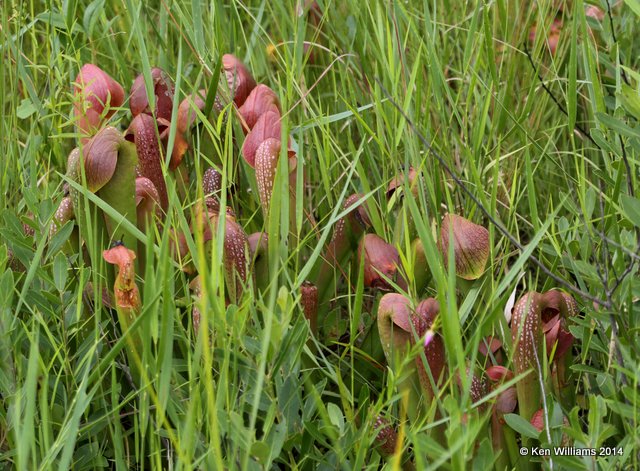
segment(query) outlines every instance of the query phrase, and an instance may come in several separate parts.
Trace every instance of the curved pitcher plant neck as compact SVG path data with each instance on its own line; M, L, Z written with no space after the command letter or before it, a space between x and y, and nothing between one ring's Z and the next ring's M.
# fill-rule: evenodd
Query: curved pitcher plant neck
M81 141L85 142L89 138L97 133L100 128L104 125L124 102L125 95L122 86L95 64L84 64L74 82L74 100L73 113L76 126L80 134Z
M487 229L455 214L445 214L441 225L439 245L445 264L448 264L450 246L453 245L453 249L456 275L465 280L474 280L480 277L484 271L488 260L490 251L489 238L489 233Z
M542 357L544 351L550 352L546 345L553 349L556 344L554 364L556 368L565 365L560 363L568 353L573 339L568 332L563 330L563 336L560 336L560 324L557 329L550 329L546 336L543 330L543 318L551 317L557 319L555 323L566 322L567 318L577 313L577 305L571 296L558 290L552 290L544 293L528 292L514 306L511 322L511 332L514 351L513 362L516 376L531 370L517 385L518 401L520 413L526 420L530 420L534 412L540 408L542 395L540 378L542 365L546 363ZM558 382L564 382L564 378L559 378ZM559 345L559 339L563 344Z
M142 113L169 121L171 118L175 88L172 80L161 68L153 67L150 72L153 90L151 94L155 99L155 113L152 112L148 97L144 76L143 74L138 75L134 81L130 91L129 105L133 118Z
M118 317L121 333L127 336L127 352L132 373L139 379L140 373L138 366L142 353L142 338L138 332L130 332L131 326L140 314L142 305L138 288L135 281L135 262L136 256L135 252L127 248L120 242L116 242L110 249L103 251L103 257L106 262L117 267L117 274L113 288L114 296L114 302Z

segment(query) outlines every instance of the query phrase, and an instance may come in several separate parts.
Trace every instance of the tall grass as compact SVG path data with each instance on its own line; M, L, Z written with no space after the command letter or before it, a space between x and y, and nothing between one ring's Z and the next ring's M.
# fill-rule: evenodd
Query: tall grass
M0 461L6 469L92 469L96 468L181 469L375 469L385 462L375 450L373 421L379 413L396 419L418 469L487 469L496 457L488 438L489 412L473 413L466 367L483 337L509 332L503 313L511 293L574 286L582 314L573 324L577 400L564 431L578 447L622 446L624 455L556 459L543 465L557 469L630 469L638 466L639 293L638 270L640 115L640 8L635 0L616 3L602 21L587 18L583 1L567 2L447 2L322 1L320 28L315 30L293 2L186 1L134 2L5 0L0 11L1 140L0 353ZM125 358L126 340L98 292L108 274L104 263L88 267L81 253L60 252L70 229L48 241L49 224L63 192L67 156L77 143L71 115L73 81L83 63L94 62L128 89L136 75L159 65L174 78L179 99L218 80L221 54L232 52L280 96L285 122L299 157L295 223L291 228L285 178L279 180L269 220L262 219L254 174L239 155L240 129L227 108L227 118L203 130L220 138L216 156L200 154L198 142L187 166L198 177L218 158L224 165L224 177L236 190L223 200L238 216L247 233L263 230L269 233L269 282L261 293L249 287L236 305L225 306L222 236L208 252L198 237L188 241L205 290L197 302L189 292L189 279L171 257L171 232L135 232L146 250L146 271L138 274L144 309L131 329L143 335L142 378L134 382ZM425 293L408 284L410 298L436 296L442 307L441 325L450 372L461 372L463 389L448 381L436 400L434 421L410 425L401 414L397 380L381 359L379 346L369 339L380 294L364 287L358 262L349 265L320 324L319 336L312 340L298 304L300 285L314 273L347 196L357 191L368 197L373 231L396 246L410 282L416 269L411 253L411 226L424 244L432 278ZM433 231L447 211L486 225L491 235L490 265L481 279L464 285L442 262ZM410 165L423 173L417 197L388 202L384 194L390 178ZM167 226L186 230L198 195L195 182L185 200L170 183ZM555 55L544 42L559 3L564 9L564 25ZM195 336L189 319L195 301L202 311L202 335ZM106 247L88 238L86 249L95 261ZM127 103L110 123L125 128L129 120ZM434 440L430 432L442 423L446 441ZM488 219L488 214L514 238L516 245ZM565 282L565 286L547 275L540 265ZM443 158L439 162L417 135ZM387 465L394 469L401 465L399 455ZM305 51L305 42L314 44L312 58ZM25 237L23 222L36 232ZM533 24L539 33L528 43Z

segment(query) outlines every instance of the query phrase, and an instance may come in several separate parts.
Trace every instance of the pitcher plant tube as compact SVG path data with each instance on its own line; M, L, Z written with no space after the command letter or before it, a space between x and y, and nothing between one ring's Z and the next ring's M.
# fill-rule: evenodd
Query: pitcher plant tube
M134 146L126 141L120 132L112 127L106 127L101 130L84 145L81 151L78 147L72 151L69 157L67 165L67 176L81 185L86 185L86 189L95 194L134 225L137 223L135 200L135 168L138 162L137 156ZM84 201L78 190L71 187L70 191L76 216L82 237L86 237L88 226L85 218ZM118 238L115 233L121 229L121 221L101 212L110 238L114 240ZM129 246L133 246L135 239L128 231L124 230L123 241Z
M570 348L573 338L565 325L569 318L577 313L577 305L571 296L559 290L552 290L544 293L528 292L514 306L511 322L511 334L514 351L513 358L514 371L516 375L527 373L526 377L516 383L520 415L528 421L541 406L541 382L539 378L543 376L541 369L546 362L542 356L545 349L549 355L553 350L555 356L551 366L555 371L553 382L559 399L568 407L572 406L573 395L566 377L570 372L567 360L571 361ZM546 335L543 329L543 318L548 319L547 324L555 324L547 330ZM547 344L552 351L546 349Z
M254 161L259 197L264 217L265 222L268 221L269 210L274 187L281 149L281 144L279 140L274 138L268 138L260 144L256 152ZM295 230L291 224L295 224L295 205L296 175L297 159L294 152L289 152L286 167L288 178L290 225L290 230Z
M219 223L224 223L223 244L223 258L226 292L229 302L236 304L241 299L244 288L247 282L249 271L249 246L248 237L242 227L236 220L233 214L229 211L224 214L210 210L205 207L197 210L194 223L191 230L200 232L207 252L212 253L214 236L217 232Z
M389 368L393 371L399 392L406 397L406 414L414 424L422 415L423 410L430 398L425 398L417 366L420 358L405 364L411 349L416 343L420 331L426 332L424 320L420 319L413 310L409 299L402 295L395 293L388 293L381 298L378 306L377 317L377 323L380 339ZM404 369L400 369L404 363Z
M158 193L162 210L166 212L168 205L168 201L167 190L161 163L162 158L158 133L162 131L156 127L156 120L151 116L142 112L136 116L131 123L125 134L125 138L129 141L134 143L136 148L139 160L138 162L137 173L141 176L148 178L154 185Z
M122 335L127 335L128 355L131 369L137 372L142 352L142 338L138 332L133 332L129 329L141 312L141 300L138 288L135 281L135 252L127 248L121 243L116 243L110 249L103 251L103 257L106 262L117 267L117 272L113 290L115 305Z
M300 302L305 319L309 322L311 332L315 335L317 332L318 297L318 289L313 283L306 281L300 286L300 293L301 297Z
M53 217L49 230L49 240L51 240L66 223L75 219L75 214L72 196L65 196L61 201ZM68 255L79 249L79 236L77 227L75 225L68 240L62 248L62 252Z
M316 282L319 290L319 300L321 304L327 301L326 297L331 293L341 273L346 273L345 267L354 252L357 248L360 240L364 233L371 225L369 214L363 195L355 193L349 196L343 203L343 209L350 211L337 222L330 241L327 246L326 256L322 259Z

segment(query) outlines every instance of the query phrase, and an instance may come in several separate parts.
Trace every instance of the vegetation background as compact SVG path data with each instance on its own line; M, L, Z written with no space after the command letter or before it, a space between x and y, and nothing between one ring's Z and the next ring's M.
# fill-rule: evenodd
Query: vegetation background
M408 425L401 419L394 375L367 353L361 336L372 324L380 293L364 288L357 262L344 268L351 282L343 282L317 340L311 340L298 303L298 289L321 254L346 196L361 191L374 206L372 231L395 244L409 278L415 273L405 228L412 224L425 241L446 212L457 213L490 229L491 263L481 279L464 285L441 265L434 264L428 290L412 297L436 296L444 307L443 333L450 371L463 371L482 337L503 332L505 306L512 293L563 287L534 261L574 288L582 313L573 325L577 400L564 431L578 446L622 446L623 455L559 460L554 469L629 469L639 467L639 259L640 201L637 194L640 147L640 1L497 1L482 2L318 0L322 17L318 29L310 27L308 9L294 1L208 1L3 0L0 10L0 93L3 111L0 126L0 466L7 469L286 469L376 469L385 462L374 448L376 415L396 418L404 444L412 448L418 469L486 469L495 457L487 436L489 412L461 419L471 405L469 393L448 385L439 397L447 439L445 448L428 435L434 424ZM211 334L207 340L193 336L188 278L170 261L168 234L145 233L149 263L140 286L144 308L137 326L148 340L143 356L147 374L143 384L131 385L123 374L124 355L114 315L97 300L90 316L82 300L85 286L102 278L105 266L86 267L79 258L59 252L64 240L47 238L50 222L62 194L67 155L78 144L71 116L73 81L83 63L95 63L128 89L137 74L158 65L174 78L179 99L216 80L222 53L240 56L257 79L276 90L307 181L295 208L300 233L294 246L287 246L286 219L262 222L254 180L231 138L224 141L223 157L238 191L231 199L248 234L266 228L270 234L270 286L258 296L249 288L237 305L225 307L220 264L197 256L211 272L202 316ZM392 176L411 165L425 175L413 204L386 201L385 190ZM184 228L193 200L181 201L171 186L168 225ZM563 20L554 54L546 42L556 15ZM421 133L461 180L460 186L417 135ZM584 14L594 4L606 13L599 19ZM512 241L488 220L487 213L512 235ZM199 176L207 161L187 163ZM126 127L128 108L113 121ZM274 211L289 214L283 197ZM221 245L211 257L219 261Z

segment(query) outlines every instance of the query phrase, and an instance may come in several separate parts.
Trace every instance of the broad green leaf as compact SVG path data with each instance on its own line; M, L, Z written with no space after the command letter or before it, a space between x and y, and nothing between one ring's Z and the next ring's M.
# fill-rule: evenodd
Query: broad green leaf
M252 444L251 449L251 455L258 460L258 462L264 465L268 462L270 454L270 450L268 445L263 441L257 441Z
M130 222L135 225L136 223L135 184L136 174L135 169L138 160L134 145L129 142L125 141L121 143L118 155L118 159L114 173L110 180L98 191L97 195ZM107 226L110 236L114 239L118 239L122 238L125 245L130 248L136 247L135 242L135 237L126 230L122 225L121 220L111 218L110 216L105 214L106 218Z
M519 415L517 414L505 414L504 417L506 423L514 430L524 436L530 438L536 439L539 435L539 433L532 424Z
M337 405L333 403L329 403L327 406L327 411L330 420L332 424L342 431L344 427L344 419L343 414L341 410Z
M596 113L596 116L600 122L610 129L619 134L624 135L629 137L633 137L640 138L640 129L632 128L625 123L618 119L603 113Z
M638 0L624 0L625 4L638 16L640 17L640 1Z
M625 194L621 194L621 201L623 210L626 216L636 227L640 227L640 199Z
M53 266L53 276L56 289L60 292L64 291L68 275L68 263L65 255L59 252L54 259Z
M633 115L636 119L640 120L640 94L635 90L631 87L625 84L622 84L622 90L619 96L620 100L627 111Z
M56 232L49 242L48 253L50 255L56 253L69 238L73 231L74 225L73 221L69 221Z
M16 111L16 116L20 119L25 119L29 117L38 110L37 109L29 98L24 98L21 102Z

